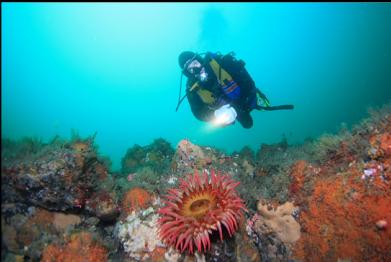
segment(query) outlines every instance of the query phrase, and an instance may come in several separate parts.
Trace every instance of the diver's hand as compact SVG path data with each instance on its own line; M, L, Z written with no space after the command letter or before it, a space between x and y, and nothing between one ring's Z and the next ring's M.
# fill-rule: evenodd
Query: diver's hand
M236 110L229 104L226 104L219 108L220 109L215 110L214 115L215 117L213 121L213 124L219 126L226 126L234 123L235 119L236 121L237 114Z

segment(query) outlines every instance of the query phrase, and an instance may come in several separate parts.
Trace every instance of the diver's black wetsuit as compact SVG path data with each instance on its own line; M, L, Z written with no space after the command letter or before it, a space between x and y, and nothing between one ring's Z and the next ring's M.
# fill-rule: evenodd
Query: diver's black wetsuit
M203 121L209 121L213 119L215 110L226 104L229 104L234 107L237 113L237 119L244 128L251 128L253 124L253 120L250 114L251 110L256 106L256 97L257 89L254 82L244 66L244 62L236 60L233 56L229 54L224 56L220 55L215 55L211 53L206 53L203 61L200 61L205 68L208 75L207 81L203 82L199 82L199 87L195 90L189 91L193 85L198 80L193 78L188 78L186 91L191 110L196 118ZM240 88L240 94L238 98L234 100L231 99L224 93L219 84L217 78L208 62L213 58L219 63L221 67L229 73ZM205 103L201 98L199 94L200 88L212 92L211 96L215 99L212 104Z

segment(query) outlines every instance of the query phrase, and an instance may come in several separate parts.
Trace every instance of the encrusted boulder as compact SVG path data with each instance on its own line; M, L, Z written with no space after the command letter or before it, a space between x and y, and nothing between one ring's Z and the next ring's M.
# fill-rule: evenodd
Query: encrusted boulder
M102 190L93 194L86 202L86 210L87 210L103 221L112 221L116 219L119 214L120 209L116 202L114 194L114 192L110 193L106 191Z
M205 151L201 147L190 142L190 140L184 139L178 143L176 151L173 158L172 165L172 169L178 173L184 174L185 173L192 173L195 168L200 169L206 167L212 163L212 159L206 155Z
M249 233L256 242L263 261L288 261L291 255L291 250L292 246L300 237L300 225L295 219L294 215L296 215L298 211L291 202L287 202L284 204L276 207L263 200L260 200L257 207L258 211L249 221L249 228L248 226Z
M145 261L151 258L152 254L155 250L157 248L165 247L158 237L158 226L157 222L159 216L152 205L148 208L134 211L126 217L125 221L118 221L115 227L114 234L121 244L124 252L124 259L129 258L138 261Z
M2 183L10 186L1 190L4 197L4 202L12 202L25 199L31 204L55 211L64 211L72 209L79 209L83 207L86 200L98 186L106 171L101 168L105 166L98 160L97 155L90 142L83 142L79 141L75 143L62 145L47 145L35 154L25 156L22 158L8 159L2 163ZM16 194L19 197L9 197Z

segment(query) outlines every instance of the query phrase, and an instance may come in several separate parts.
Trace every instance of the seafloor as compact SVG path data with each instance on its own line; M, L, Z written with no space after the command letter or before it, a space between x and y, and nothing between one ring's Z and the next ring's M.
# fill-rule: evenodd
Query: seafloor
M152 144L145 146L133 145L122 159L121 172L110 172L110 159L101 155L93 136L83 139L75 133L68 141L57 136L47 143L33 138L25 138L18 141L2 139L1 198L2 261L213 261L391 261L391 163L391 104L375 110L369 110L369 116L351 129L342 128L338 134L326 134L314 140L309 139L302 145L289 145L286 139L277 144L262 144L256 152L246 146L239 152L227 154L215 148L199 146L188 140L181 140L175 148L162 138L156 139ZM160 210L165 204L162 199L169 188L175 188L187 174L192 174L196 171L209 174L213 170L220 174L228 174L233 180L242 182L236 188L238 194L245 202L247 210L231 238L224 227L223 242L213 230L207 237L212 241L210 250L190 254L186 250L181 252L158 237ZM181 233L174 227L172 232Z

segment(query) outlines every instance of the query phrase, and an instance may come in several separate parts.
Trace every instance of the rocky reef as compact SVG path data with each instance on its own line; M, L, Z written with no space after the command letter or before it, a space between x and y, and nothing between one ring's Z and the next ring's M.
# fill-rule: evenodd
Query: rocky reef
M389 261L391 257L391 158L391 104L370 112L370 116L349 130L343 127L338 134L326 134L314 140L308 140L300 145L290 145L284 136L279 144L263 144L255 151L246 145L241 151L229 154L213 147L199 146L186 139L181 140L174 148L161 137L146 146L132 145L122 159L121 171L111 171L109 159L101 155L94 141L95 135L85 138L75 135L69 141L56 137L47 143L33 138L26 138L16 141L2 138L1 195L2 261ZM197 172L204 174L217 173L227 175L227 182L218 182L219 190L213 188L206 178L185 179ZM234 188L236 197L245 205L242 216L231 216L227 200ZM206 231L195 230L200 237L194 240L194 249L188 245L191 234L186 233L175 242L173 232L180 232L178 224L188 232L193 232L189 227L194 224ZM194 217L180 220L183 213L179 207L183 198L197 184L197 195L184 204L186 212ZM169 220L171 226L164 226L166 241L160 237L162 225L159 221L162 213L172 216ZM217 224L207 226L200 222L207 215ZM191 252L181 252L183 243ZM207 213L208 207L219 211ZM227 226L218 225L219 219ZM221 192L216 202L216 192Z

